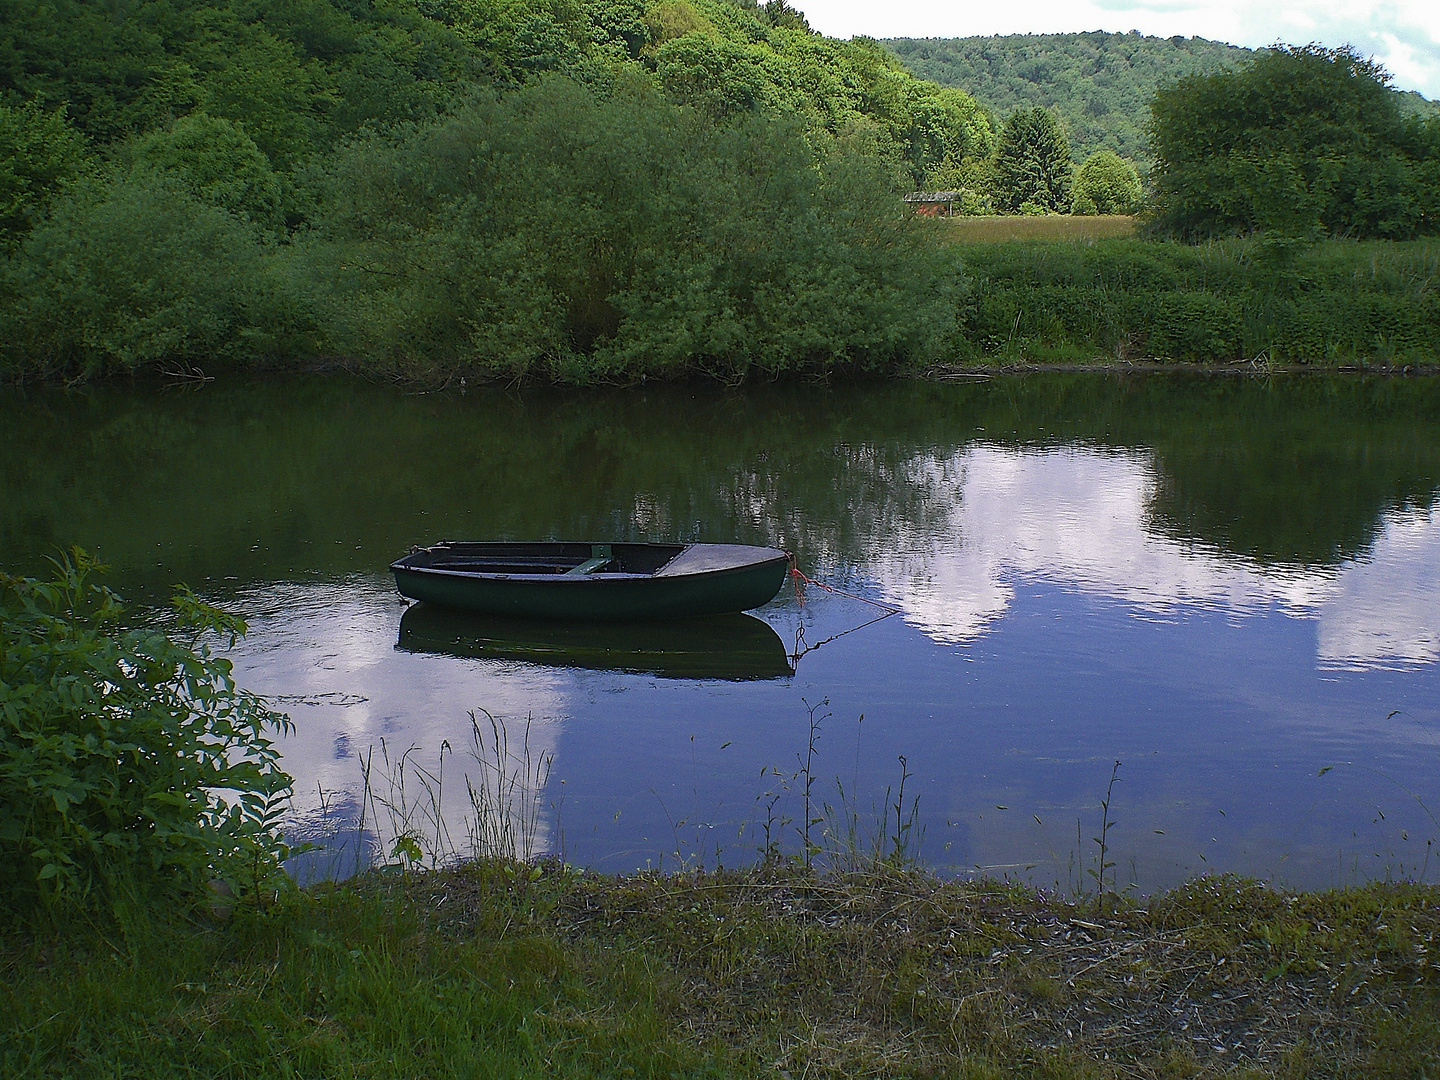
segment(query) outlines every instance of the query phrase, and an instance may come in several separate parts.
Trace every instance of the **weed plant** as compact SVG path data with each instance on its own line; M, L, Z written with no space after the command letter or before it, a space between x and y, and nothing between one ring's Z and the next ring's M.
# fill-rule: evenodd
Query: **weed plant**
M358 872L371 864L433 869L474 860L529 862L543 855L542 801L553 763L553 753L536 751L531 744L531 721L527 718L514 748L506 721L482 709L469 713L471 741L463 774L465 802L452 829L454 810L446 801L446 760L455 756L448 742L442 744L433 769L419 763L419 748L412 746L392 759L390 746L382 739L378 763L372 746L361 759L362 789L353 839L344 835L351 828L340 822L322 845L356 854L354 867L331 866L334 877Z
M276 830L290 785L269 735L283 731L288 721L234 684L229 661L212 656L199 637L204 631L241 636L245 625L180 588L173 601L178 626L195 637L185 644L152 627L127 625L120 599L96 580L105 569L79 548L55 560L51 581L0 575L0 907L8 922L118 915L161 894L193 903L212 880L257 896L283 883L279 867L287 851Z

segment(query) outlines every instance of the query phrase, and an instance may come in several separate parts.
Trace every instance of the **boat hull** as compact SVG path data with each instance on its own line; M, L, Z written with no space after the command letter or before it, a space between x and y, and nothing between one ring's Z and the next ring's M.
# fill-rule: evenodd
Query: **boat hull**
M567 573L499 573L447 568L443 559L408 557L391 565L399 592L407 598L461 610L511 617L606 622L686 618L734 613L763 606L780 591L788 570L788 555L776 549L731 547L724 545L694 545L678 550L699 568L695 572L605 573L578 575ZM721 552L731 557L705 560L693 554L703 549ZM753 552L753 557L742 561L739 552ZM471 552L486 545L464 545ZM633 550L646 545L627 545Z

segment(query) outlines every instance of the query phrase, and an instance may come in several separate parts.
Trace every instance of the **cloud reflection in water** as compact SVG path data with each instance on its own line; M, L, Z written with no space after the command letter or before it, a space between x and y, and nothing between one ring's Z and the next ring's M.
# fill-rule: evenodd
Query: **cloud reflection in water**
M991 630L1011 605L1017 580L1041 581L1090 596L1124 602L1137 614L1164 617L1191 607L1244 615L1279 607L1292 617L1318 622L1317 663L1322 667L1355 670L1410 667L1440 660L1440 528L1433 511L1411 508L1387 513L1368 557L1335 567L1260 564L1201 542L1175 539L1148 527L1158 481L1148 454L1077 447L1041 450L977 444L943 458L918 458L909 472L913 482L929 488L928 501L943 512L926 514L924 530L901 529L868 566L884 598L902 608L906 620L940 643L963 644Z
M356 828L364 784L363 761L372 761L372 791L388 798L396 761L413 746L412 763L439 780L440 813L451 844L459 854L467 853L466 821L473 818L465 776L479 787L486 774L472 757L471 711L483 708L508 724L512 752L518 753L528 717L531 761L554 751L565 706L564 681L554 673L522 662L453 663L449 658L403 653L396 649L395 627L404 604L387 578L355 576L341 583L267 584L244 592L238 602L250 625L250 633L231 655L240 684L270 698L294 720L294 732L282 741L284 767L294 778L294 806L289 829L292 839L317 841L335 830ZM415 830L428 837L437 829L426 810L430 800L413 767L407 771L406 802L412 807ZM383 805L379 833L369 841L387 848L393 840ZM550 842L542 821L530 854L547 850ZM481 714L482 732L489 737L489 724ZM353 864L354 851L347 851L343 860Z

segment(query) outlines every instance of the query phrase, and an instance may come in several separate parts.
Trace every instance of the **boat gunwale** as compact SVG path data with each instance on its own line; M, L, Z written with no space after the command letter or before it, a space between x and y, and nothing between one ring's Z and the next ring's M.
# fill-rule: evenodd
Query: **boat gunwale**
M393 573L402 572L478 580L578 586L584 583L596 584L609 582L648 581L672 582L689 579L698 579L754 569L789 559L789 554L782 549L756 545L714 545L684 544L677 553L651 573L643 574L616 572L604 572L575 576L562 573L537 573L489 572L481 570L448 569L443 567L409 565L407 560L445 546L446 542L412 552L391 563L388 569ZM662 571L697 546L751 547L757 552L771 552L775 553L751 561L662 576ZM677 545L660 543L638 542L657 547L672 547ZM562 543L542 540L536 544ZM459 542L481 544L488 542ZM510 542L493 542L498 545Z
M535 574L501 573L467 570L453 570L434 567L403 566L398 562L390 565L390 570L433 575L497 581L514 581L530 583L561 583L574 586L587 582L653 580L656 574L594 573L582 576L573 576L562 573ZM726 572L726 570L700 572L692 576L699 577L709 573Z

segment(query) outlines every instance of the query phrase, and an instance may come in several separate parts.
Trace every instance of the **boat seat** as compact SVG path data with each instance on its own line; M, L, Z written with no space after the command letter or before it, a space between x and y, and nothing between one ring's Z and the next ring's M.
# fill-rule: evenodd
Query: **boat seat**
M565 572L564 576L584 576L592 573L600 569L612 561L612 554L611 545L596 544L592 546L591 558Z

